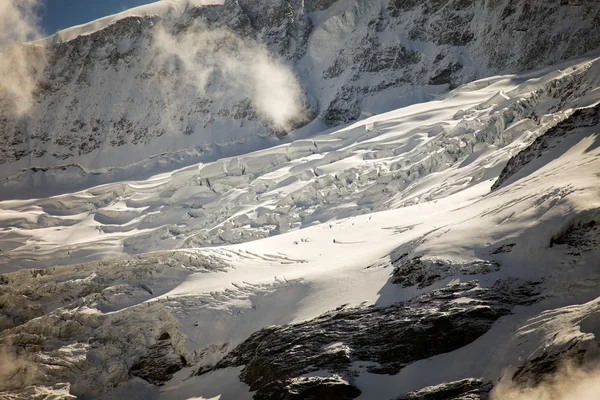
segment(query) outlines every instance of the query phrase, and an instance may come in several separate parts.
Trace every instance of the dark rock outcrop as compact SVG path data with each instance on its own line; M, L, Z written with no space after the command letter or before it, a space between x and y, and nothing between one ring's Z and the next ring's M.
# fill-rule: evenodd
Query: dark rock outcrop
M478 261L460 264L454 263L448 260L438 259L424 259L421 257L416 257L406 260L402 259L394 263L394 270L392 274L392 283L401 285L405 287L416 286L421 289L431 285L436 282L451 276L460 275L471 275L486 274L494 271L498 271L500 267L498 263L487 261Z
M516 245L515 243L507 243L509 244L504 244L490 251L490 254L495 255L497 254L510 253L512 250Z
M130 374L143 379L155 385L162 385L173 377L173 374L185 367L187 364L185 358L175 353L172 347L169 334L166 333L161 336L156 344L148 348L148 352L143 356L130 368Z
M475 280L470 282L449 286L428 293L412 300L387 307L343 308L324 314L313 320L290 325L269 327L255 333L218 363L214 369L244 366L240 378L261 396L270 387L286 387L288 381L315 371L326 371L344 377L351 382L350 364L359 361L368 362L367 371L378 374L394 374L410 363L460 348L472 342L489 330L497 319L508 314L513 306L533 303L537 294L534 284L515 281L500 281L491 288L481 288Z
M563 231L554 236L551 240L550 246L559 245L565 245L583 252L595 250L600 248L600 222L595 219L596 218L600 219L600 212L593 218L584 218L580 220L571 222Z
M579 348L575 342L570 347L563 349L551 349L539 356L526 361L515 373L512 378L514 383L521 387L533 387L538 385L545 379L558 372L559 368L569 362L575 365L581 365L586 352L585 349Z

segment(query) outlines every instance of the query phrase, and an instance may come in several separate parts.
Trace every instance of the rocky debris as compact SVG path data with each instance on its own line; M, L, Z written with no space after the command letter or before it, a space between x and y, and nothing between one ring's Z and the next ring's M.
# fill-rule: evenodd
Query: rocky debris
M452 276L463 275L472 275L487 274L500 269L500 264L493 262L484 260L467 263L456 263L449 260L434 258L415 257L407 260L402 259L394 263L394 270L392 274L392 283L401 285L405 287L417 286L420 289L424 288L444 279Z
M581 128L586 128L596 126L600 123L600 104L592 107L578 109L566 119L547 131L546 133L539 137L529 146L510 159L493 185L492 190L496 189L503 185L506 181L530 163L548 152L569 136L580 131Z
M173 377L173 374L185 367L187 363L184 357L174 352L171 342L169 333L163 333L156 344L148 348L146 355L142 356L139 361L134 364L129 371L131 375L136 376L158 386L162 385Z
M493 386L491 383L485 383L479 379L469 378L458 381L451 382L429 387L414 391L396 399L397 400L488 400L490 392Z
M372 362L367 368L370 373L385 374L394 374L410 363L460 348L472 342L489 330L497 319L508 314L513 306L534 303L538 294L533 283L514 281L500 281L490 288L481 288L475 280L438 289L407 302L398 303L388 307L343 308L324 314L313 320L290 325L269 327L253 334L216 365L214 369L244 365L240 378L259 394L273 382L294 379L315 371L329 371L351 380L350 364L357 361Z
M305 377L274 381L268 384L252 397L256 400L350 400L359 396L361 391L339 376L331 376L327 377Z

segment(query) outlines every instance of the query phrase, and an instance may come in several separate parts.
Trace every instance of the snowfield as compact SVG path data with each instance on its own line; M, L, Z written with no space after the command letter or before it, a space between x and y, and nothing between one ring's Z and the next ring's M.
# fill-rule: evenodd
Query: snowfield
M428 95L434 99L397 108L333 127L318 119L280 139L264 137L216 145L209 157L192 149L143 159L125 174L116 166L91 171L75 163L53 168L33 168L0 182L0 276L0 399L368 399L543 400L550 389L566 400L571 392L587 400L598 377L600 314L600 57L590 53L559 64L522 73L492 76ZM318 29L347 27L348 20L331 19L343 2L313 16ZM107 27L114 19L109 18L59 34L66 41ZM168 1L142 10L149 15L181 11L182 3Z

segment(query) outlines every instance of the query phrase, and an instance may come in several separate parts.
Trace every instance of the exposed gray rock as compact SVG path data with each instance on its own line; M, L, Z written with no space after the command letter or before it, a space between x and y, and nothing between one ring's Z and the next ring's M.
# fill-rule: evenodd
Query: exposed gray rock
M504 244L496 248L489 253L493 255L497 254L508 253L512 251L512 249L517 245L514 243L507 243L509 244Z
M559 245L565 245L580 251L585 252L600 249L600 223L596 220L599 218L600 214L592 212L577 219L569 223L561 232L554 236L551 240L550 246Z
M428 84L433 85L441 85L448 84L451 88L455 87L460 80L458 73L462 70L463 66L459 63L452 63L438 70L437 74L429 80Z
M580 347L578 341L574 341L568 348L557 348L551 347L541 355L526 361L514 374L512 380L520 387L534 387L541 383L543 380L552 376L562 367L569 363L575 366L581 366L583 362L586 353L586 349Z

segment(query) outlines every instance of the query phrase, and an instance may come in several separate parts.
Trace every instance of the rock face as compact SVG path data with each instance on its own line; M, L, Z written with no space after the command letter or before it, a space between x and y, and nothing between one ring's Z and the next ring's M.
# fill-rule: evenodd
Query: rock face
M273 381L256 393L253 398L256 400L267 400L271 399L290 400L349 400L358 397L362 392L343 379L337 376L331 376L329 377L323 377L299 378Z
M392 283L401 285L405 287L416 286L421 289L431 285L436 282L451 276L464 275L471 275L486 274L500 269L500 265L496 262L484 261L478 261L467 263L453 263L452 261L440 259L428 259L421 257L416 257L408 260L398 260L395 264L394 270L392 276Z
M361 362L366 363L368 372L379 374L394 374L412 362L457 349L472 342L489 330L497 319L508 314L513 306L535 303L536 290L531 283L499 281L490 289L479 287L475 280L467 283L450 286L426 294L407 302L383 308L378 307L341 309L323 315L313 320L288 326L277 326L264 329L252 335L216 365L215 369L237 366L245 366L239 378L257 391L256 398L280 398L276 395L268 396L275 389L282 390L304 374L323 370L346 377L351 382L350 363ZM332 382L319 380L302 383L314 389L327 391Z
M488 400L490 392L492 388L492 384L482 382L481 380L472 378L453 382L440 384L440 385L424 388L420 390L409 393L401 397L395 400Z
M34 318L39 317L60 308L74 308L85 305L92 305L104 311L115 311L126 307L137 302L146 300L170 290L191 273L204 270L221 270L225 268L225 264L214 264L207 260L181 255L154 254L148 257L129 258L107 262L100 261L72 266L50 268L42 270L26 270L0 275L0 332L5 329L24 324Z
M535 393L538 386L546 389L537 393L552 393L552 389L559 391L568 379L573 379L572 383L565 384L567 389L576 389L578 385L586 379L596 382L597 378L598 355L600 350L599 338L590 332L597 332L600 322L600 299L596 299L587 303L548 311L533 323L539 330L525 329L522 333L523 337L518 340L522 343L530 340L544 345L526 357L513 374L503 378L498 386L498 398L502 398L502 381L509 381L513 397L518 394ZM570 398L569 395L562 398Z
M526 70L550 64L591 51L600 45L600 6L597 2L500 0L488 1L449 0L364 2L353 0L323 1L278 0L244 1L227 0L224 4L189 8L177 16L130 16L94 32L62 41L60 35L46 42L45 66L30 111L17 117L5 106L0 111L0 162L3 179L24 168L46 168L74 164L88 170L130 165L164 152L176 152L193 147L201 154L212 146L260 140L260 136L283 135L317 116L332 125L370 114L425 100L448 89L486 75ZM292 90L270 102L289 105L286 111L272 109L273 104L262 104L262 91L279 78L289 81ZM273 69L247 72L244 68L229 70L222 65L251 65L263 63ZM206 51L232 63L206 62ZM250 63L251 57L260 57L261 63Z
M161 385L172 378L174 373L185 367L187 363L184 357L175 353L172 347L169 333L164 333L159 338L158 342L154 345L149 347L146 355L142 356L138 362L133 365L129 371L131 375L136 376L156 385Z
M568 246L568 248L576 250L580 252L588 252L600 249L600 212L593 210L576 217L571 221L556 235L551 240L550 246L561 245Z
M579 341L575 340L566 348L551 348L542 354L526 361L514 374L512 378L513 382L521 387L533 387L540 384L546 379L551 377L559 371L559 369L569 363L575 366L581 366L583 362L587 349L580 347Z

